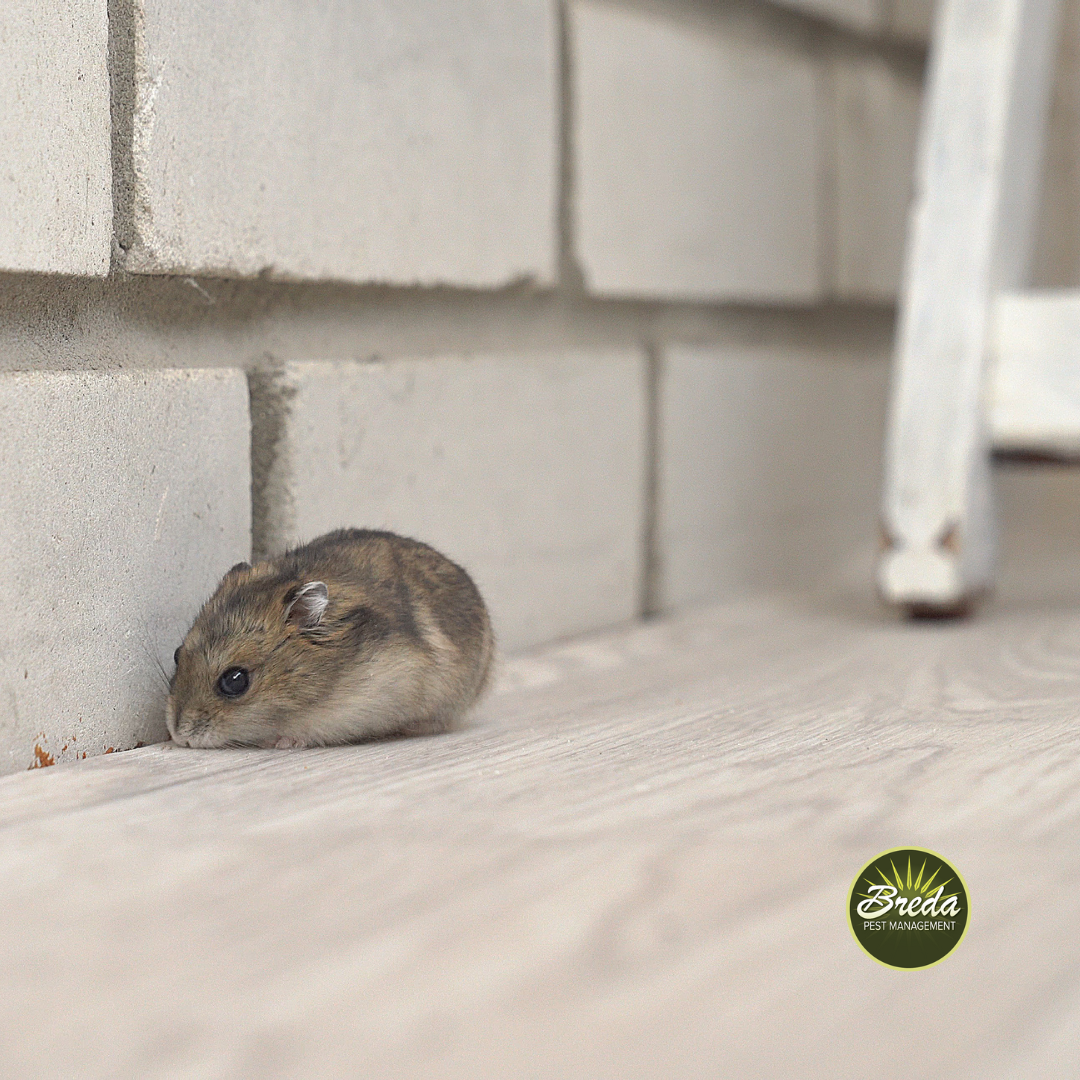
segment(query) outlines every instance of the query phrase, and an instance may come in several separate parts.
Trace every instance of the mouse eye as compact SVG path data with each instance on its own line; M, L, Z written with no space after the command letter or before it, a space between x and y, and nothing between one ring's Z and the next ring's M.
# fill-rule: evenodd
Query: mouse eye
M247 670L237 667L226 670L220 677L217 684L218 689L224 696L232 698L241 696L247 689L249 685L249 676Z
M178 666L180 655L181 648L179 646L174 652L174 666Z

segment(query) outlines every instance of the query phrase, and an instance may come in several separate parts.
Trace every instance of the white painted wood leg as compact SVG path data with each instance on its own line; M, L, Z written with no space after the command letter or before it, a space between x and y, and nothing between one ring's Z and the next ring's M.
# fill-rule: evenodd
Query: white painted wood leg
M946 614L963 610L992 584L994 557L989 424L984 405L989 334L995 294L1026 281L1038 194L1058 0L944 0L935 29L904 280L885 454L883 537L886 548L879 567L879 587L887 601L918 611Z

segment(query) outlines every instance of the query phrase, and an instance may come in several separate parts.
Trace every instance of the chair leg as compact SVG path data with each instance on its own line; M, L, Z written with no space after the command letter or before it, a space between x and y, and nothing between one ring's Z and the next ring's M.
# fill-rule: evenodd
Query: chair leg
M1026 284L1042 168L1042 158L1059 0L943 0L935 28L904 277L885 452L882 531L884 548L877 579L884 599L918 614L953 614L967 611L993 583L995 538L989 433L984 401L992 304L999 290Z

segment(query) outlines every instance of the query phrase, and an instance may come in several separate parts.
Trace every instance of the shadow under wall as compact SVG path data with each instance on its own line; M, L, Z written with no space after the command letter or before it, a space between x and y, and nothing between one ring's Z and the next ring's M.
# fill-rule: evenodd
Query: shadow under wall
M1037 464L1002 462L995 470L1000 532L999 567L996 601L1003 603L1027 603L1036 602L1080 605L1080 466L1063 464Z

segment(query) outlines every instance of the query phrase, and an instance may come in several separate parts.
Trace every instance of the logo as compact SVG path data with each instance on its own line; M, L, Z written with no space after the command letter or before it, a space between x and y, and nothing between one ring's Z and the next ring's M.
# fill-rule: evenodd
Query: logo
M960 876L951 865L935 853L917 848L900 848L884 852L866 865L855 880L849 895L848 913L850 926L857 941L871 957L890 967L907 969L926 968L941 961L958 945L966 930L969 916L968 894Z

